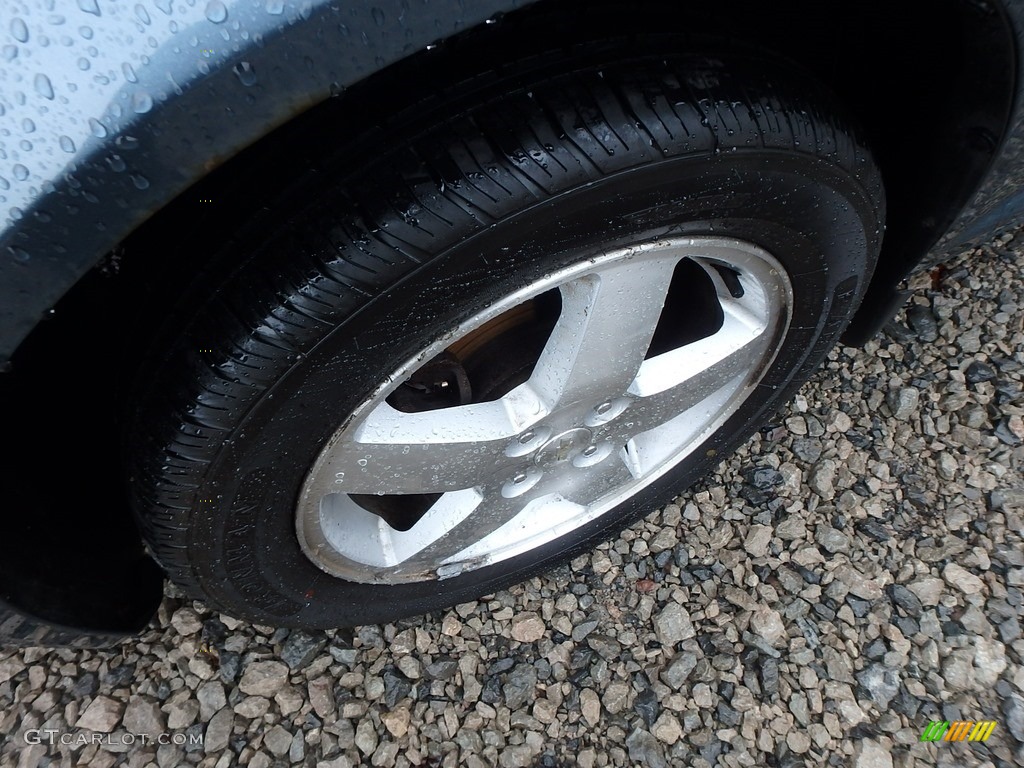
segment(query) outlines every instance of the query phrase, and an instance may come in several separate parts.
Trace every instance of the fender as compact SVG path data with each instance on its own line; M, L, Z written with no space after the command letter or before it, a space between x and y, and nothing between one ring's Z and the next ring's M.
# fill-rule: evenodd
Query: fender
M55 9L44 0L27 0L31 13L0 15L3 63L0 78L0 368L52 305L109 250L149 217L217 165L313 105L406 56L497 15L529 4L534 0L363 0L286 2L282 0L153 0L145 5L121 0L84 0Z

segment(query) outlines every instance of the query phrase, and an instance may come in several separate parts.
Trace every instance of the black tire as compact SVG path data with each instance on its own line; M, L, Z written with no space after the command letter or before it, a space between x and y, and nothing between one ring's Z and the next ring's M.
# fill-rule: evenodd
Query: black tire
M681 57L621 61L515 87L430 125L408 130L374 157L317 189L293 192L292 213L265 242L241 240L229 249L230 276L190 297L182 325L151 366L136 401L130 449L132 499L153 556L186 591L231 614L265 624L317 628L379 622L450 606L522 580L595 545L704 475L757 428L816 368L850 318L870 278L881 239L884 206L881 179L865 147L829 94L798 72L762 62ZM794 317L784 344L754 395L698 450L659 480L598 519L543 547L446 581L381 586L347 582L319 570L303 554L295 534L294 508L303 478L325 442L355 406L402 362L499 297L595 248L622 245L669 233L710 234L742 238L772 253L794 278Z

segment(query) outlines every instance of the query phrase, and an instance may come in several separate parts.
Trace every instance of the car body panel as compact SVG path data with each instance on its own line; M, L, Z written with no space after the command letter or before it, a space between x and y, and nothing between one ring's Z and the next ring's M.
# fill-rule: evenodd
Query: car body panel
M5 5L0 21L4 62L0 70L0 333L0 364L7 360L36 323L82 275L137 226L214 167L304 110L405 56L504 12L528 4L527 0L429 0L346 0L342 2L285 2L281 0L147 0L143 2L85 0L57 7L52 0L21 0Z

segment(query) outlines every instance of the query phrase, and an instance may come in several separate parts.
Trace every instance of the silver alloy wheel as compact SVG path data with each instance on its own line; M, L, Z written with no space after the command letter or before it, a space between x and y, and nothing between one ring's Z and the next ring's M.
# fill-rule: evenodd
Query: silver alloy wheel
M297 504L296 527L301 546L309 559L327 573L359 583L392 584L449 578L534 549L591 522L655 480L699 447L751 394L777 354L790 324L793 288L781 264L758 246L732 238L676 237L598 254L530 285L486 309L400 367L331 437L306 478ZM384 400L427 361L500 314L555 287L561 294L562 310L529 379L497 400L412 413L397 410ZM645 359L663 309L674 270L681 259L691 259L709 275L724 316L721 327L711 335ZM400 532L348 495L440 494L412 528ZM727 282L720 267L736 278Z

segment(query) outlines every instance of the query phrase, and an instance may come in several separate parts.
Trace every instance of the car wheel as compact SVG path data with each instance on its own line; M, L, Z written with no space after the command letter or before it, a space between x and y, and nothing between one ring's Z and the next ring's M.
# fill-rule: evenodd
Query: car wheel
M136 395L129 448L132 498L150 550L174 580L219 610L260 623L315 628L387 621L464 602L564 562L675 496L746 439L815 369L855 310L878 255L884 207L881 181L870 155L831 96L801 73L768 62L675 56L605 62L555 77L509 81L500 92L458 99L426 124L392 127L376 151L312 187L293 190L271 237L237 238L221 257L232 265L222 278L191 292Z

